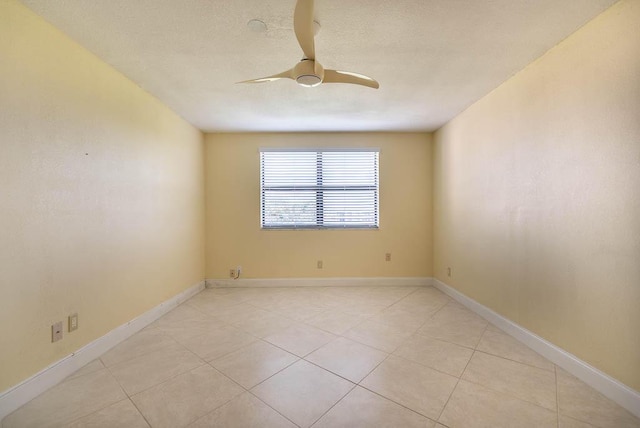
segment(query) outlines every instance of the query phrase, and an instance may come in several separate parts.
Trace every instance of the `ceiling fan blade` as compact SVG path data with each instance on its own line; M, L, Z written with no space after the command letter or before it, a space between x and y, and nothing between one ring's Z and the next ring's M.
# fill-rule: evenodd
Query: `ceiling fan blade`
M294 30L298 41L307 59L315 60L314 27L314 0L297 0L294 15Z
M379 84L376 80L369 77L361 74L343 71L325 69L323 83L341 83L356 84L366 86L372 88L377 89L379 88Z
M248 80L239 82L235 82L238 83L261 83L274 81L285 78L294 79L292 72L292 70L287 70L287 71L274 75L261 78Z

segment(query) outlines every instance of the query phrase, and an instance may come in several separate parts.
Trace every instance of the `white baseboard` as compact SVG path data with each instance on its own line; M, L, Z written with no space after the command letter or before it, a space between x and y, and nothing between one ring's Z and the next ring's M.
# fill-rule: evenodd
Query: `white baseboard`
M433 283L434 287L438 289L473 311L563 369L572 374L636 416L640 418L640 393L623 384L564 350L540 337L463 294L446 284L434 278Z
M0 421L6 416L28 402L55 385L85 365L99 357L119 343L136 333L180 304L197 294L205 288L205 282L202 281L132 320L120 326L81 348L72 354L56 362L24 381L0 394Z
M337 286L352 287L362 287L366 286L373 287L406 286L428 286L432 285L432 278L428 277L348 277L344 278L278 278L256 279L206 279L206 286L210 288L267 287L333 287Z

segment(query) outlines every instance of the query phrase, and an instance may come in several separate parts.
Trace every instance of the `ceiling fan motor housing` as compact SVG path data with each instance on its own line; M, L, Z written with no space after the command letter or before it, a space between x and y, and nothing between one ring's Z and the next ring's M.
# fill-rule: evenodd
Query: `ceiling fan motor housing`
M324 70L321 64L313 60L304 58L293 69L296 82L300 85L306 87L313 87L321 84L324 78Z

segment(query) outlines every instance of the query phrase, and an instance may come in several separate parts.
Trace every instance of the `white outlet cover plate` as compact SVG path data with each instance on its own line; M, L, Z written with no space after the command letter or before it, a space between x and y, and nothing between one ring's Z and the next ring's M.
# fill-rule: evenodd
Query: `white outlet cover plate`
M63 330L62 321L61 321L52 325L52 342L60 341L63 337Z

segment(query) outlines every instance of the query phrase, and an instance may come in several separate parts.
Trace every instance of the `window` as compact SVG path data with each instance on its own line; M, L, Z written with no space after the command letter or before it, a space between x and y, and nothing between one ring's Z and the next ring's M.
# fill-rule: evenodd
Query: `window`
M260 154L261 202L261 227L267 229L330 228L377 228L379 224L378 214L379 196L378 163L378 149L261 149Z

